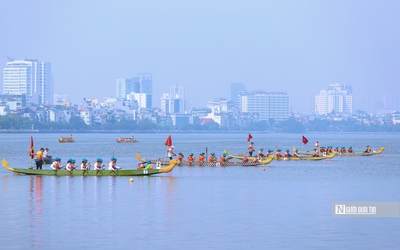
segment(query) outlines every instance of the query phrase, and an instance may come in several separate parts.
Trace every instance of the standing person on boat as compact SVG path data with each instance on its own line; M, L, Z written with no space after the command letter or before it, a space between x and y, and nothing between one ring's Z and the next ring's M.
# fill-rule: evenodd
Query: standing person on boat
M174 147L173 145L171 146L167 149L167 155L170 160L172 160L174 155L175 157L176 155L174 152Z
M90 163L87 162L89 161L85 158L83 158L81 163L80 165L80 169L83 170L90 170Z
M183 153L179 152L178 155L177 160L181 162L183 161L184 157Z
M315 144L315 149L318 150L319 150L319 144L317 140Z
M248 149L249 156L253 156L252 155L255 150L254 149L254 142L251 142L248 148Z
M208 162L216 162L215 152L214 154L214 152L211 152L210 156L208 158Z
M96 170L102 170L104 169L104 165L102 165L103 160L101 158L97 158L95 163L94 164L93 169Z
M54 161L50 166L53 170L57 170L62 168L61 165L61 159L60 157L56 157Z
M35 153L36 157L35 161L36 163L36 169L42 169L42 166L45 162L43 156L44 148L41 148L40 150Z
M198 161L201 163L203 163L205 160L205 153L203 152L201 152L198 157Z
M121 169L122 169L122 168L116 165L117 159L114 157L112 157L111 160L108 165L108 170L117 171Z
M66 170L71 171L75 169L75 159L69 159L67 164L66 166Z

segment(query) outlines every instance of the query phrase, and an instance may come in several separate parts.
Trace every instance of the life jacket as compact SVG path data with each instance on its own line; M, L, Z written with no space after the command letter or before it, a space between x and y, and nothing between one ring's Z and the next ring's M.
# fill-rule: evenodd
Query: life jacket
M178 155L178 159L177 157L178 161L183 161L183 155Z
M204 155L199 155L198 158L199 163L200 162L204 162L204 157L205 159Z
M215 160L215 156L211 155L209 157L209 162L215 162L216 158Z
M195 160L193 156L188 156L188 161L190 162L194 162L194 160Z
M352 149L348 149L348 152L351 153L354 151Z
M327 148L327 153L331 153L332 151L332 149L331 148Z
M40 150L35 153L36 155L36 159L42 159L43 157L43 152Z
M227 162L226 161L226 160L224 156L221 156L220 158L220 162L223 163Z
M251 145L249 148L249 152L253 152L254 151L254 147Z
M277 157L281 157L281 153L279 152L277 152L276 155Z
M346 151L343 147L340 151L341 153L345 153Z

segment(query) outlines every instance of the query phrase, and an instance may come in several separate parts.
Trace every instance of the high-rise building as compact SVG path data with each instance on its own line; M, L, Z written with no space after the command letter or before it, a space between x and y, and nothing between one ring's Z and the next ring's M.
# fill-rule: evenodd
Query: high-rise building
M51 74L51 63L38 61L33 59L20 59L8 61L3 69L3 94L18 95L22 94L27 96L27 100L29 103L42 104L53 104L53 97L54 91L53 82L53 78Z
M231 96L230 100L237 104L239 103L239 94L246 91L245 84L243 83L231 83Z
M132 93L139 94L145 94L146 96L146 108L152 108L152 94L153 90L152 85L152 75L149 73L140 73L136 77L128 78L121 78L116 80L116 98L128 99L132 96Z
M290 103L289 94L286 92L276 92L254 91L247 92L241 92L239 95L239 106L242 112L249 112L258 113L261 121L268 121L273 118L276 121L283 121L288 119L290 114Z
M161 109L166 113L175 114L180 113L184 113L185 111L184 86L182 85L170 85L170 93L164 93L161 98Z
M337 83L335 84L330 84L328 90L321 90L320 93L315 96L315 112L320 115L325 115L333 111L337 113L351 114L353 109L353 99L352 97L353 89L351 85L346 85Z

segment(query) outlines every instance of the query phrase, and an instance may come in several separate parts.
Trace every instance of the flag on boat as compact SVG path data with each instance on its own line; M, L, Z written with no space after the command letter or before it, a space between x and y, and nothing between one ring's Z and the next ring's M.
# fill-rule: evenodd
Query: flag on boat
M34 159L34 148L33 137L31 136L30 140L30 144L29 155L31 158L32 159Z
M253 138L251 134L248 134L247 142L251 142L249 141Z
M308 140L305 136L304 138L304 134L302 137L302 142L305 144L309 143L308 142Z
M171 135L169 135L165 143L166 146L171 147L172 145L172 140Z

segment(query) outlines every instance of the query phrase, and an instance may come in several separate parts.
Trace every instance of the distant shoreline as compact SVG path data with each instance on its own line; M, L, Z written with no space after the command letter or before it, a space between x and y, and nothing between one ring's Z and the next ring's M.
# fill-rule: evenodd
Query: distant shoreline
M82 131L60 130L45 131L37 130L0 130L0 134L13 133L21 133L54 134L58 133L63 134L94 134L99 133L122 134L144 134L148 133L159 134L171 133L172 134L177 133L175 134L184 133L217 133L226 134L230 133L239 134L244 133L244 134L248 133L255 134L304 134L302 135L311 134L319 134L323 133L330 134L346 134L355 133L359 134L366 133L364 134L379 133L389 133L391 134L400 133L395 131L391 132L390 131L374 132L361 131L359 132L313 132L291 133L279 133L264 131L191 131L161 130L139 130L135 131L113 130L94 130Z

